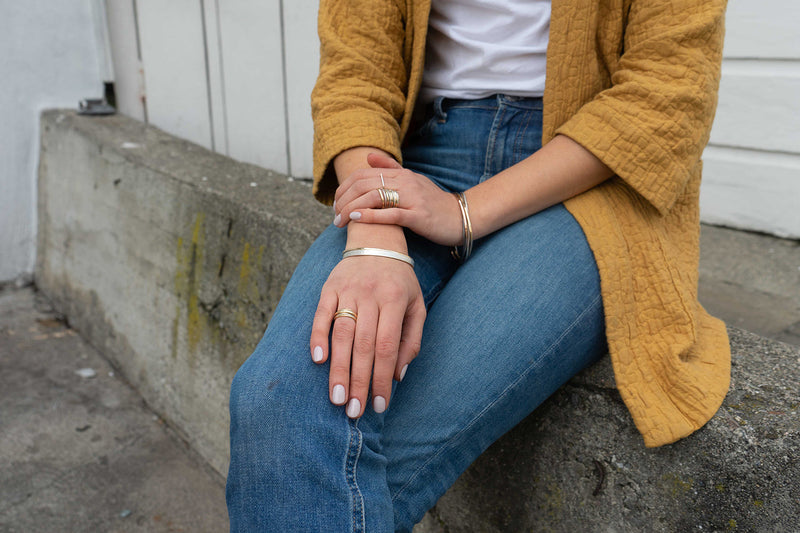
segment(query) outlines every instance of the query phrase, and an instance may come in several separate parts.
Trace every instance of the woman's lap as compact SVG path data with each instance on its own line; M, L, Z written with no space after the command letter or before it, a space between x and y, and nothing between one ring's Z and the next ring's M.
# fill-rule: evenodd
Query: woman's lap
M458 268L445 249L410 234L409 252L417 262L416 271L429 309L420 354L410 365L403 383L396 384L388 410L380 416L368 408L362 418L354 422L328 400L328 365L314 365L309 354L310 329L320 289L344 249L345 231L330 226L310 249L296 270L259 346L237 374L231 394L231 463L228 491L232 530L319 531L360 531L366 522L369 531L408 530L486 447L521 420L566 380L605 352L603 316L597 269L580 227L561 204L509 226L477 242L472 257Z

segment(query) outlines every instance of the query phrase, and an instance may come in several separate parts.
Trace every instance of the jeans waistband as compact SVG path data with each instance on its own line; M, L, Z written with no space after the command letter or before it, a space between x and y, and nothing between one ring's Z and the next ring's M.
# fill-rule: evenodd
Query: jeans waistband
M541 109L543 104L543 97L516 96L501 94L495 94L490 96L479 99L461 99L445 97L441 96L436 98L428 105L431 110L437 112L445 112L449 109L456 107L475 107L491 109L495 109L505 105L508 106L526 109Z

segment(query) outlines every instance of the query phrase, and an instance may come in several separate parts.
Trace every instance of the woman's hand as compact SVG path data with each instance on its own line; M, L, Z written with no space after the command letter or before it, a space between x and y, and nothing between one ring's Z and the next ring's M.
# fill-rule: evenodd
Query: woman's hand
M460 209L457 198L452 194L444 191L426 177L405 169L389 156L372 152L367 159L371 168L359 170L348 177L337 189L335 199L335 224L342 227L352 220L365 223L399 225L409 229L433 242L444 245L457 245L463 241L463 229ZM396 190L399 196L399 207L381 209L381 198L378 189L382 187L381 174L386 188Z
M419 352L426 310L418 281L412 267L392 258L362 256L343 259L333 270L323 287L313 323L311 338L312 359L320 365L330 357L329 397L335 405L347 405L346 414L355 419L363 414L372 380L373 409L379 413L387 408L391 394L392 379L402 380L407 366ZM334 314L343 308L357 312L357 320L342 316L333 321Z

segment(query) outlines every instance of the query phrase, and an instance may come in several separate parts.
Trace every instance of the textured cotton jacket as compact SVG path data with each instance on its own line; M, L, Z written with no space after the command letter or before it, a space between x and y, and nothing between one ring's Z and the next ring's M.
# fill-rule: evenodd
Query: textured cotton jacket
M724 0L553 0L544 99L543 144L559 133L577 141L612 169L617 176L564 203L585 232L599 268L608 343L618 389L648 447L674 442L701 427L717 411L729 387L730 351L724 323L708 315L697 301L701 153L707 142L716 104L723 39ZM337 183L331 164L336 155L353 146L377 146L401 160L400 146L407 130L421 82L430 0L321 0L320 5L321 72L311 100L315 126L314 193L320 201L331 203Z

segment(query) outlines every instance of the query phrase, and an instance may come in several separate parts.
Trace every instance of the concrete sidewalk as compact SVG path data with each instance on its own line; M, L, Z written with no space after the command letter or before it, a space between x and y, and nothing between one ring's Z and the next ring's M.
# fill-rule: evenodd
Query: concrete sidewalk
M223 480L198 457L144 404L140 396L117 375L108 362L53 313L45 299L30 287L21 289L0 287L0 532L215 532L228 531Z
M729 325L744 329L768 338L795 345L800 347L800 241L777 238L765 235L703 225L701 232L701 244L699 298L702 304L714 315L722 319Z
M227 530L223 481L148 409L136 392L115 374L109 363L54 315L46 301L31 288L16 289L8 285L0 291L0 532L77 531L171 531L214 532ZM703 227L700 299L710 311L732 325L800 346L800 246L798 242L720 228ZM91 368L95 377L81 377L76 371Z

